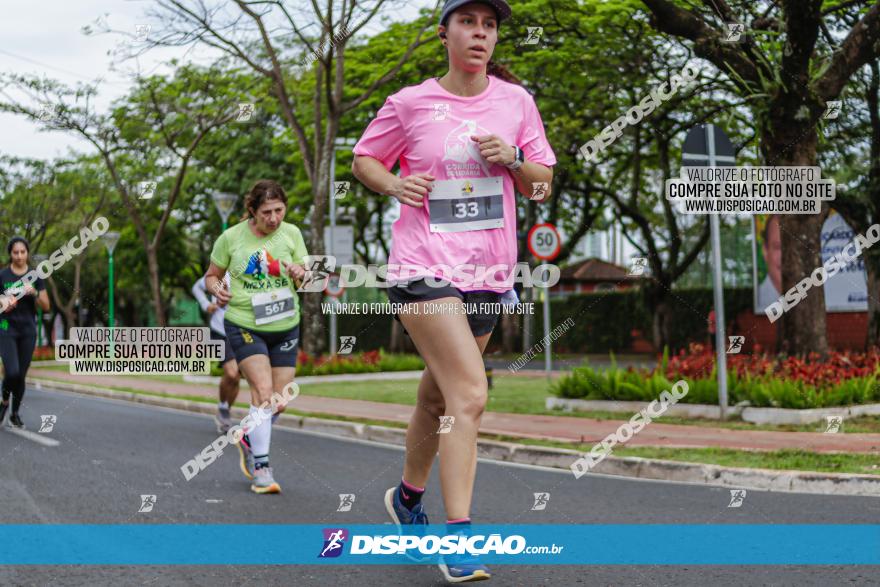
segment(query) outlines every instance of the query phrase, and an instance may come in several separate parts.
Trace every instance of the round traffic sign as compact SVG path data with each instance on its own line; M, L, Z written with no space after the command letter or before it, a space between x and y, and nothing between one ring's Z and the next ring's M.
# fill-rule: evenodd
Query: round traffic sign
M343 294L345 289L341 282L340 275L336 274L331 274L327 280L325 291L326 295L333 297L339 297Z
M528 234L528 248L535 257L539 259L549 261L555 259L559 254L561 250L561 238L555 226L549 223L542 223L532 227Z

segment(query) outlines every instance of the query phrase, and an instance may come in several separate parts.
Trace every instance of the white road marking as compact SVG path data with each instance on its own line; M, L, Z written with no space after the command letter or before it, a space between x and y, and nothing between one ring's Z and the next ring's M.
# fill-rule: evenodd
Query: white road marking
M19 511L23 509L32 511L42 524L51 524L54 514L51 510L47 512L43 510L31 496L26 486L17 480L0 479L0 505L6 511Z
M51 447L58 446L60 442L46 436L28 430L9 427L4 427L5 431L22 437L41 445Z

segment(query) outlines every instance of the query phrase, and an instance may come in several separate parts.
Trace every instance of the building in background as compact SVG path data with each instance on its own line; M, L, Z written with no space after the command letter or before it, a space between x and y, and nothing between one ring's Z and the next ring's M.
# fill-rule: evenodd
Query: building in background
M585 260L572 264L561 269L559 283L550 290L551 299L562 298L583 293L590 293L616 291L622 291L637 286L646 277L629 275L628 268L620 266L598 258L590 258Z

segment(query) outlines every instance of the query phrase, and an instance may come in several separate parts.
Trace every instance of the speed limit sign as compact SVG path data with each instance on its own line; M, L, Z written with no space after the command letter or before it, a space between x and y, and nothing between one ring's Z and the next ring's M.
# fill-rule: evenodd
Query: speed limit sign
M548 223L542 223L532 227L528 234L528 248L535 257L539 259L549 261L554 259L559 255L561 248L561 239L555 225Z

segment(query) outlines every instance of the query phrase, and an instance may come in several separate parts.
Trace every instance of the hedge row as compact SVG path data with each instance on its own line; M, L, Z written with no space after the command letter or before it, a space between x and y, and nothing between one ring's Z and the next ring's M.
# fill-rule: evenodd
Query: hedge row
M652 317L648 309L643 291L634 289L629 291L580 294L560 300L550 300L551 325L558 325L571 317L576 325L558 339L555 345L557 352L592 353L622 352L631 349L634 331L639 331L646 340L650 341L652 337ZM714 308L713 292L710 288L674 290L670 295L669 303L672 313L672 329L669 347L673 350L685 348L692 342L705 341L709 335L707 328L709 312ZM753 297L751 288L727 288L724 293L726 319L729 325L743 311L752 309ZM543 304L535 303L535 320L538 330L542 332ZM537 335L532 338L537 341L542 337Z
M633 341L633 331L640 331L647 340L651 340L652 318L647 308L643 291L636 289L620 292L587 293L551 301L551 327L561 323L571 316L576 324L555 342L556 352L579 353L593 353L622 352L631 348ZM713 293L709 288L674 290L668 299L673 314L670 348L676 350L687 347L690 342L705 341L708 337L707 318L714 305ZM360 350L389 349L392 317L388 315L342 315L337 317L339 335L355 335L358 339L357 345ZM725 314L730 324L741 311L752 309L753 297L751 288L727 288L725 292ZM533 342L543 337L543 304L535 302ZM501 346L500 322L490 342L490 348ZM522 348L522 328L520 328L515 348ZM326 321L329 330L329 317Z

